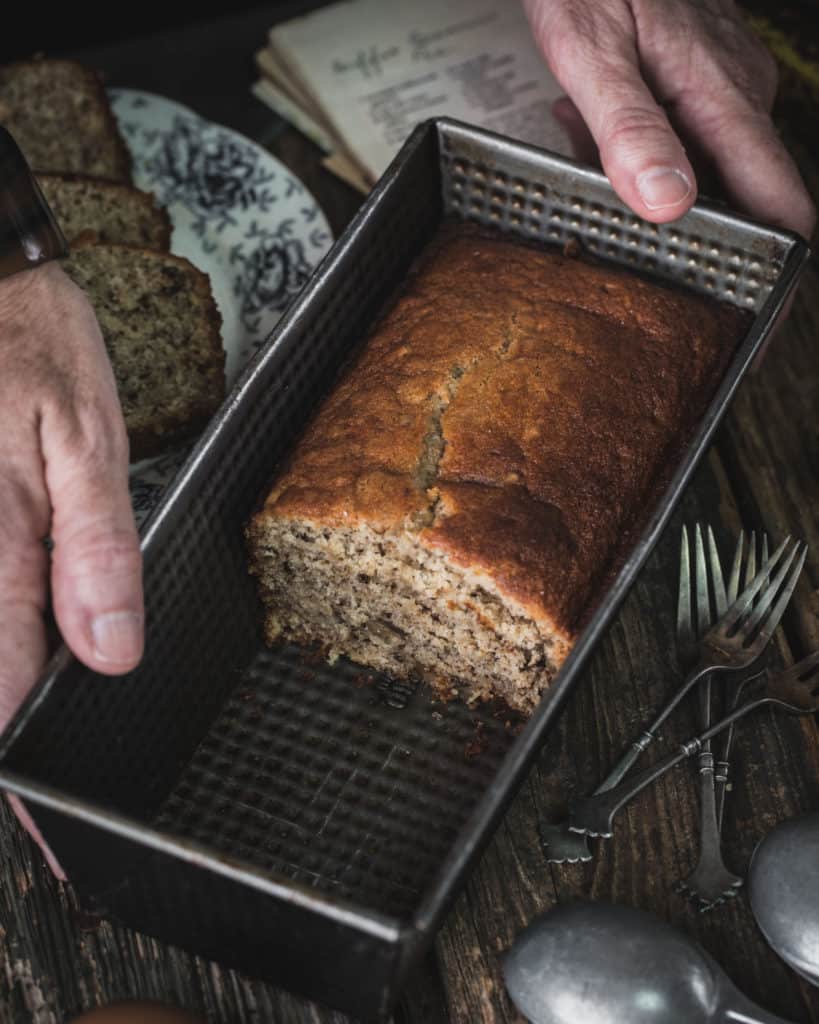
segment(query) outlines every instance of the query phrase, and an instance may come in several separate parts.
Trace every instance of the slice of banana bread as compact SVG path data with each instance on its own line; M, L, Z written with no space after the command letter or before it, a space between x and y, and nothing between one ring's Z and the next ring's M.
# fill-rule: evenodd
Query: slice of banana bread
M32 170L39 172L80 173L121 182L130 182L130 156L122 138L100 79L94 72L73 61L39 59L10 64L0 68L0 122L10 131L26 157Z
M82 241L131 245L165 251L169 250L172 225L167 211L156 203L153 195L128 185L110 182L81 175L40 174L38 182L70 245Z
M63 265L68 274L87 293L95 309L114 370L131 445L131 461L157 454L175 441L202 428L221 403L225 392L224 357L220 334L221 318L211 292L209 278L185 259L147 249L117 245L80 245Z

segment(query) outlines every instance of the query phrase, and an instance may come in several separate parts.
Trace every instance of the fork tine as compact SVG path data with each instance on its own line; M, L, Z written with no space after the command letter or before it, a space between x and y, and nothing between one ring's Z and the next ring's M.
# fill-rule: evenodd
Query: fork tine
M681 535L679 585L677 615L677 638L685 643L693 642L693 629L691 615L691 582L689 548L689 544L687 527L683 524Z
M709 553L709 561L715 608L715 615L718 619L727 610L728 602L720 560L712 528L708 525L707 534Z
M725 630L730 630L747 611L753 600L768 578L773 569L779 562L786 549L791 542L791 538L787 537L774 552L766 563L743 590L720 621L720 627Z
M727 600L729 605L734 603L739 593L739 586L740 572L744 542L744 531L740 531L735 550L729 580L727 592Z
M814 673L819 667L819 649L802 659L797 663L793 665L783 673L783 677L792 680L804 680Z
M743 620L740 628L748 635L762 622L777 596L794 558L799 554L800 544L796 543L785 560L779 567L773 579L767 578L763 588L759 595L756 606L750 610L747 619ZM764 567L760 571L761 575L764 571Z
M756 532L752 531L750 535L749 542L748 558L746 563L743 589L748 586L756 574Z
M763 565L768 559L768 537L766 532L762 532L762 545L761 560Z
M762 622L773 603L787 574L793 560L800 550L798 542L793 548L788 556L779 568L775 577L770 581L766 583L764 588L760 594L757 603L740 627L747 637ZM765 570L761 568L760 575Z
M699 522L695 527L695 570L697 632L700 637L707 631L711 623L711 611L708 584L708 577L702 532Z
M788 604L806 559L807 551L807 545L803 543L801 555L791 570L789 578L778 599L767 618L760 632L758 640L764 645L773 633L777 626ZM769 593L774 594L779 586L780 571L773 585L771 584L765 596ZM758 607L751 618L761 618ZM790 563L796 548L786 563L786 567Z

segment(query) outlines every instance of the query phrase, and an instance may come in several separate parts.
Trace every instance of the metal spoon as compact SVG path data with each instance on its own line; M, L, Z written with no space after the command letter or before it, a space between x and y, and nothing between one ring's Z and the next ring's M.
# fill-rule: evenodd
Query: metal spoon
M773 949L798 973L813 984L819 985L819 890L817 886L817 869L819 865L819 813L815 812L781 823L761 841L754 852L749 869L748 886L751 909L764 936Z
M788 1024L783 1019L758 1008L739 992L713 959L698 945L681 932L646 912L611 904L591 903L558 906L536 920L520 935L504 961L504 978L515 1005L534 1024L575 1024L582 1021L609 1024Z

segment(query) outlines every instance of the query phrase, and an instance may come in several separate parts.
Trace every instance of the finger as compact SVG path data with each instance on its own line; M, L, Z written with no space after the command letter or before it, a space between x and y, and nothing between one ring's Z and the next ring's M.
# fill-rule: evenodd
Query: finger
M4 474L0 481L0 624L0 733L5 729L38 678L47 657L46 633L43 618L47 585L47 553L43 540L48 530L48 509L46 491L38 460L31 458L25 466L19 452L13 453L3 450L0 454ZM21 823L41 848L49 866L58 878L66 878L63 871L22 802L10 793L7 799Z
M51 577L54 612L64 639L78 658L95 670L111 675L130 671L140 660L143 647L143 610L140 551L127 485L127 440L119 416L80 412L78 422L68 433L62 424L43 426L42 433L46 481L52 504L52 560ZM103 409L118 409L103 402Z
M795 163L781 141L769 116L737 91L723 89L709 101L683 94L676 103L677 118L682 129L696 139L717 169L723 188L733 206L760 220L794 231L809 239L816 225L816 210Z
M695 175L682 144L672 128L664 111L656 102L640 73L634 40L616 18L607 18L604 25L582 31L573 21L570 7L563 7L563 20L557 23L533 20L535 34L557 78L572 99L589 128L599 150L602 167L620 198L640 216L655 222L666 222L682 216L696 200ZM533 4L530 11L533 15L545 9Z
M592 166L600 166L600 159L596 144L582 116L576 106L568 96L564 96L554 101L551 109L554 117L565 131L569 139L575 158L579 161Z
M45 489L36 463L28 469L11 458L3 457L4 471L0 483L0 625L0 732L4 729L38 677L46 658L46 638L43 620L47 575L47 554L43 541L48 529L48 517Z

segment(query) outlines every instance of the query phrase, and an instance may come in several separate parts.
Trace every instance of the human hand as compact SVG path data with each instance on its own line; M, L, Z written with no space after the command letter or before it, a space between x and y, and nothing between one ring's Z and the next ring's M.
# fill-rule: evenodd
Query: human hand
M677 219L693 205L698 190L693 164L712 167L731 205L757 219L796 231L809 239L816 221L816 209L794 163L779 138L770 117L776 90L777 73L774 58L746 27L733 0L523 0L535 37L552 70L569 97L555 103L554 113L567 128L584 160L596 144L602 166L618 194L641 218L660 223Z
M95 671L118 675L133 668L141 658L143 642L141 555L128 492L128 444L112 371L94 312L85 295L54 262L0 280L0 732L5 727L35 681L48 655L43 617L49 591L57 623L71 651ZM50 557L43 540L50 535L53 545Z

